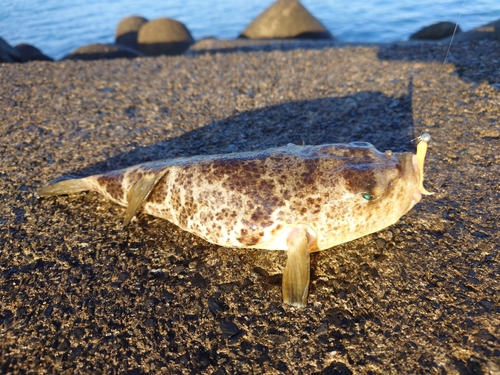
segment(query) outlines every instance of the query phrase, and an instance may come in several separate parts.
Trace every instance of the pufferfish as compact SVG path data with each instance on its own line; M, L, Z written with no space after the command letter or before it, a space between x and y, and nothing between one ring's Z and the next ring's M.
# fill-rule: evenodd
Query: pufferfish
M423 167L430 135L426 133L420 137L416 155L410 152L395 153L391 151L379 152L371 143L361 142L303 146L291 145L259 151L175 158L144 163L135 166L78 179L63 180L40 188L37 193L41 197L75 193L85 191L96 191L125 208L124 226L140 211L164 219L216 245L235 248L249 248L287 251L287 259L282 278L282 291L284 303L298 307L306 307L310 280L310 253L327 249L383 229L395 223L421 199L422 194L429 194L423 186Z

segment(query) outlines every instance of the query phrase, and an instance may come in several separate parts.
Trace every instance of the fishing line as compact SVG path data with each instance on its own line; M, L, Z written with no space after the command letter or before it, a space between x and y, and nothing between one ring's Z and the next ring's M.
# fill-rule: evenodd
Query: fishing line
M447 59L455 36L458 28L459 22L465 6L466 0L463 0L461 8L457 19L453 33L447 50L443 63L443 65L446 64Z
M460 19L465 7L466 0L463 0L462 3L456 23L446 52L442 65L444 66L447 62L451 49L453 41L458 29ZM422 141L426 142L430 141L430 134L428 133L423 133L425 125L423 124L422 124L420 133L421 135L411 140L411 142L417 141L418 142Z

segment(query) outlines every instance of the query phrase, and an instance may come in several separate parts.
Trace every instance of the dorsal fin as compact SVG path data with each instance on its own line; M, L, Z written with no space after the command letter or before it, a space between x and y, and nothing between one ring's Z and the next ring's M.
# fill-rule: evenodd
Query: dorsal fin
M123 223L123 226L126 226L131 220L146 200L153 189L160 179L166 174L167 170L165 170L159 173L149 173L142 176L129 190L127 194L127 207Z

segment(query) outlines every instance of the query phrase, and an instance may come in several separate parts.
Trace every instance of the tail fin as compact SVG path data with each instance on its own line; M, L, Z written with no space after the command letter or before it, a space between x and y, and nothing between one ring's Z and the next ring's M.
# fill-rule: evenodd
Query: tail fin
M44 197L62 195L75 193L85 191L92 190L92 186L90 183L88 178L79 178L75 179L71 179L55 182L51 182L46 186L42 187L37 191L36 195L39 197Z

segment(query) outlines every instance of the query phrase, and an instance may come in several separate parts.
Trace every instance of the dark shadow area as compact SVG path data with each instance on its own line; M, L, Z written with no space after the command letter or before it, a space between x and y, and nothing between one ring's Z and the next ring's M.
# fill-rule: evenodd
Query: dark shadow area
M311 40L334 40L333 36L332 35L329 31L325 30L326 31L313 31L303 32L290 37L285 38L285 39L306 40L310 39ZM244 34L240 34L237 39L244 39L249 40L252 39L248 37ZM268 39L272 39L274 38L270 38ZM267 38L262 38L265 39Z
M83 46L63 57L61 60L96 60L105 59L128 58L135 58L144 56L142 53L134 49L124 45L114 44L107 44L95 43Z
M147 56L157 56L164 55L168 56L177 55L181 54L188 49L192 42L189 41L175 42L153 43L138 43L138 50Z
M138 31L131 31L124 33L116 37L116 43L122 45L128 46L131 48L137 49L138 44L137 43L137 39Z
M318 40L305 38L300 40L295 38L285 39L251 39L241 38L233 40L221 40L214 38L207 38L199 41L188 50L185 54L192 55L241 52L263 51L267 52L274 51L287 51L300 49L309 50L320 50L326 48L331 48L344 45L336 40Z
M461 79L467 82L476 83L486 80L491 84L500 84L500 70L498 66L498 60L500 48L500 41L454 41L449 49L449 41L440 41L440 43L418 43L420 44L409 43L393 44L385 46L381 46L378 55L379 59L393 61L414 61L444 63L448 48L449 52L446 62L454 64Z
M228 41L208 38L197 42L185 53L189 55L224 53L261 51L287 51L299 49L310 50L320 50L326 48L361 47L375 47L379 49L378 58L382 60L393 61L413 61L443 63L449 49L446 62L454 64L460 77L465 81L477 83L486 80L491 84L500 84L500 69L498 69L498 51L500 51L500 41L491 40L485 41L460 41L455 39L449 48L450 40L430 41L404 41L392 43L347 43L339 41L327 40L299 39L285 39L263 40L239 39Z
M362 92L349 96L290 102L245 112L212 123L173 139L168 139L146 147L136 145L133 151L119 154L103 162L92 165L84 170L78 170L77 175L88 175L126 167L148 161L180 156L248 151L304 142L310 145L333 143L346 143L360 140L370 142L379 150L407 151L415 149L410 140L415 137L413 130L411 82L409 92L401 97L389 97L379 92Z

